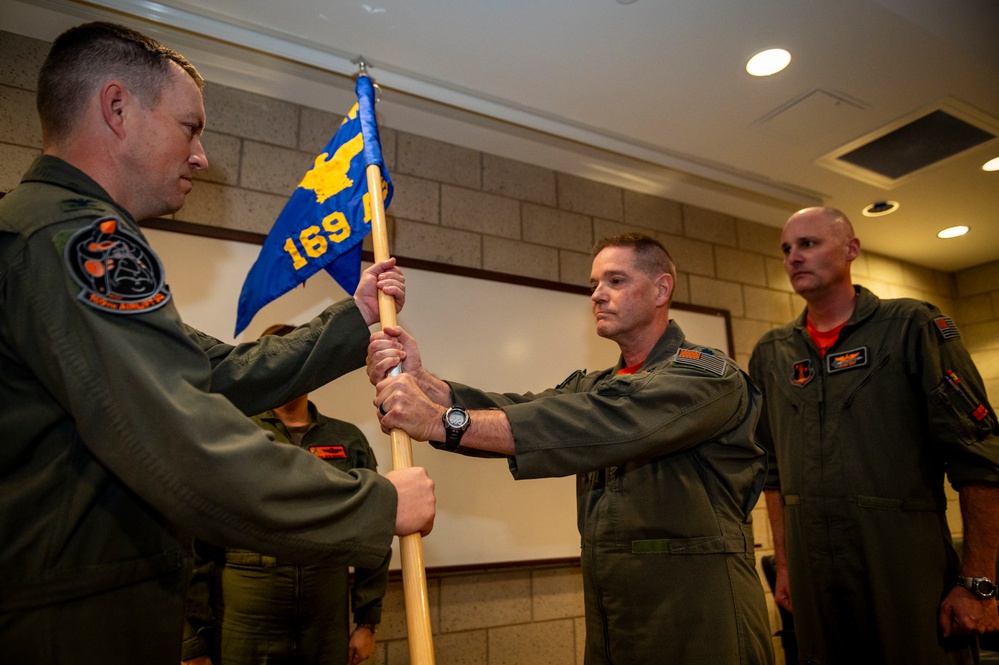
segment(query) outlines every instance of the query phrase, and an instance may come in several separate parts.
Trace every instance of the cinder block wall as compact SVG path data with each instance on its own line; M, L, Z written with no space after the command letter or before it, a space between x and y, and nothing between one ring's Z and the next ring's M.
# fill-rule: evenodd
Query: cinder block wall
M654 234L669 248L679 267L676 301L728 310L732 317L735 359L745 367L757 338L766 331L793 318L804 304L791 290L782 267L778 229L701 208L643 194L383 127L383 151L397 191L388 215L392 251L399 256L580 285L588 283L591 243L605 235L634 230ZM204 95L209 127L203 139L210 161L176 220L266 234L288 196L339 123L340 116L208 82ZM577 566L538 568L427 576L437 662L452 665L581 664L584 631L581 580ZM999 394L999 261L951 274L864 252L854 265L854 277L882 297L916 297L934 302L957 321L994 398ZM41 149L41 133L33 105L37 73L49 44L0 31L0 191L8 192ZM398 665L409 662L401 584L394 581L389 591L375 664ZM753 512L759 556L771 552L771 535L762 504ZM957 535L962 530L955 496L951 491L951 525ZM768 593L774 630L780 622ZM778 662L783 658L775 639Z

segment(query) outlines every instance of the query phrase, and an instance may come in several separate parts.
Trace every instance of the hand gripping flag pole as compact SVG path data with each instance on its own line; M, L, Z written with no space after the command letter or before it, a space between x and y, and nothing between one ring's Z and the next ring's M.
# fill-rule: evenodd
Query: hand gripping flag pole
M435 663L429 614L429 606L421 534L415 533L400 537L400 545L410 661L414 665L431 665ZM390 258L384 204L381 196L371 196L372 237L374 260L378 262ZM393 429L390 434L393 469L413 467L412 443L409 434L399 429ZM381 328L398 325L394 298L379 291L378 298ZM382 192L381 170L377 164L369 164L366 169L368 192ZM359 59L360 76L367 78L366 65L363 59ZM373 108L371 114L361 113L362 117L374 118ZM370 144L365 132L365 146ZM398 366L394 371L401 371Z

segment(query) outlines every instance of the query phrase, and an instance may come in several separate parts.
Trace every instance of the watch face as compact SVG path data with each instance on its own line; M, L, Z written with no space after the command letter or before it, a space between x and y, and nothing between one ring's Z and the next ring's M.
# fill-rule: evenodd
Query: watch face
M446 414L448 426L455 428L460 428L466 425L468 417L465 411L454 409L450 409Z
M976 593L983 598L990 598L995 596L997 589L996 585L988 580L980 580L977 584Z

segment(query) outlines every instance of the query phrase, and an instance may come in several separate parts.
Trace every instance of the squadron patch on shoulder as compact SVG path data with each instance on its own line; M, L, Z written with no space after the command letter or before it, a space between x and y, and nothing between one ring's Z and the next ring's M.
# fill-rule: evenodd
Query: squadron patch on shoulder
M937 330L943 339L948 340L960 338L960 332L952 318L944 316L941 316L933 319L933 322Z
M126 314L140 313L154 310L169 302L170 294L164 287L164 272L159 260L143 240L120 228L118 220L112 217L104 217L75 233L65 245L64 256L69 272L82 288L78 298L93 308L108 312Z
M309 450L312 454L321 459L346 459L347 457L344 447L337 445L332 446L310 446Z
M804 359L793 364L791 378L790 382L796 387L803 388L815 378L815 371L812 365L811 359Z
M868 365L870 361L867 347L859 347L859 348L828 355L826 356L827 372L831 374L861 367Z
M674 363L698 368L723 377L726 371L727 361L723 358L715 355L706 350L698 350L679 348L674 357Z

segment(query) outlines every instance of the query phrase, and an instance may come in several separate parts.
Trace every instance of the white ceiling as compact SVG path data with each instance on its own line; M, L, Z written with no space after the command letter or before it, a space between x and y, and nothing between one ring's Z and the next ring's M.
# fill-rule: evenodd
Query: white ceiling
M193 60L210 80L343 113L350 103L352 60L361 54L384 91L379 113L384 125L780 226L790 211L819 202L840 208L850 216L866 249L949 272L999 260L999 173L983 173L980 165L999 154L999 138L920 172L887 190L820 166L819 158L873 133L883 132L947 99L965 114L999 132L999 1L981 0L637 0L629 5L611 0L203 0L197 2L116 0L0 0L3 29L50 40L62 29L86 19L110 17L155 34ZM786 71L761 80L745 74L744 63L757 50L785 47L794 57ZM881 199L898 201L900 210L883 218L863 218L861 208ZM972 231L960 239L938 240L938 229L966 223Z

